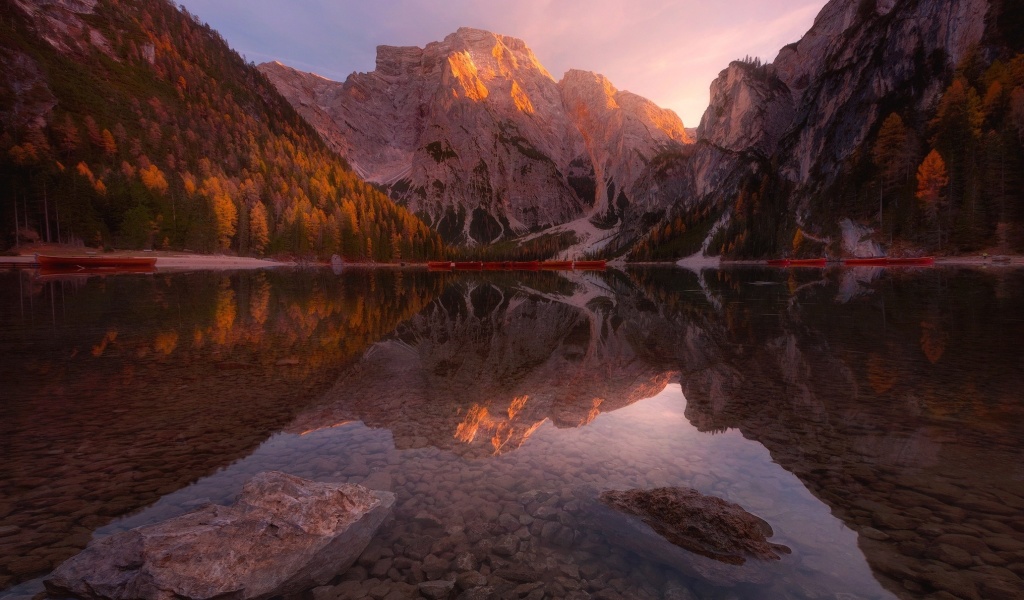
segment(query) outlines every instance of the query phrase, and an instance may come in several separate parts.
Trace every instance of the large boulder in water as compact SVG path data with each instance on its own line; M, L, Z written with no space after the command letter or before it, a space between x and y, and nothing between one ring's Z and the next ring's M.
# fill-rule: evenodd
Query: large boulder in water
M355 562L393 507L396 498L392 493L372 491L355 484L318 483L277 472L260 473L245 485L236 503L230 506L210 505L173 519L109 536L91 543L84 551L62 564L45 583L50 593L88 598L123 599L197 600L218 597L239 600L263 599L297 592L326 583Z
M667 540L678 546L706 557L730 564L743 565L748 557L766 560L779 560L779 551L787 554L791 551L785 546L768 542L766 538L774 535L771 526L764 520L748 512L739 505L714 496L708 496L690 488L659 488L650 490L607 491L601 494L601 500L614 508L639 517Z
M791 551L788 547L766 541L774 534L769 524L736 504L686 488L662 488L646 490L607 491L599 495L591 486L574 489L582 511L581 517L592 526L602 531L607 538L647 559L721 586L730 586L743 583L764 584L771 580L775 571L768 563Z

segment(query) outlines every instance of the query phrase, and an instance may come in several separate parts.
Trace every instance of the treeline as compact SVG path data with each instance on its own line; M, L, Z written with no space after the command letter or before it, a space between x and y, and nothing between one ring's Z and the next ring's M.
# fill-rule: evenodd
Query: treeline
M0 6L0 53L29 58L45 76L34 82L6 59L2 68L6 84L0 84L0 114L9 114L0 138L0 198L4 198L0 220L0 242L8 246L29 239L136 248L188 249L205 252L225 251L248 255L287 254L326 256L337 253L351 260L425 259L446 252L438 236L415 217L357 177L251 64L246 64L214 30L166 0L101 0L87 21L110 45L92 43L87 30L77 52L54 50L16 6ZM17 119L17 108L28 93L55 100L45 122Z
M702 207L695 207L664 221L653 228L629 249L627 259L633 261L660 261L673 260L692 255L700 251L704 240L722 211L708 204ZM606 253L599 258L615 258L613 254Z
M469 246L458 247L452 251L456 260L475 261L526 261L545 260L559 258L570 247L579 242L575 233L571 231L564 231L559 233L548 233L525 241L515 240L505 241L489 245ZM564 259L569 260L583 257L570 257Z
M1024 251L1024 57L1023 53L1006 62L997 60L987 67L982 65L977 55L970 56L943 94L934 114L923 127L915 127L897 113L890 114L880 129L871 153L875 174L873 186L880 191L883 233L942 251L957 252L990 248Z

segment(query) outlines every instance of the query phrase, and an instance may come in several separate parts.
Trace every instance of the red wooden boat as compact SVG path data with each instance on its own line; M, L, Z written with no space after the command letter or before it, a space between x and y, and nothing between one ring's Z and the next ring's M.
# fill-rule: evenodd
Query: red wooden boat
M813 259L789 259L786 266L791 267L813 267L820 268L826 266L826 258L815 258Z
M450 261L429 261L428 264L428 270L452 270L454 263Z
M483 263L479 261L468 261L466 262L455 262L453 267L457 270L483 270Z
M155 266L157 258L151 257L101 256L97 255L75 256L52 256L35 254L35 258L41 269L53 271L111 270L152 270Z
M492 271L507 270L511 267L509 262L495 262L483 262L483 270Z
M573 261L545 261L540 263L540 268L547 270L571 270L573 267Z
M537 261L519 261L517 262L512 262L510 266L512 270L540 270L540 263Z
M585 260L581 261L575 261L573 264L573 268L579 270L601 270L606 269L606 260Z

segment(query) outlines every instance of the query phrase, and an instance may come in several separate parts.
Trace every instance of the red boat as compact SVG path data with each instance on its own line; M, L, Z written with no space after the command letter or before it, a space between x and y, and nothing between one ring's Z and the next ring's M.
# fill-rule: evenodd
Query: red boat
M789 259L786 266L791 267L813 267L822 268L826 266L826 258L815 258L813 259Z
M140 270L152 270L155 266L157 258L152 257L100 256L96 255L76 256L51 256L35 254L35 258L41 269L52 271L114 270L130 270L136 272Z
M573 267L573 261L545 261L540 263L540 268L547 270L571 270Z
M510 266L512 270L540 270L540 263L537 261L520 261L518 262L512 262Z
M454 263L450 261L429 261L428 264L428 270L452 270Z
M579 270L602 270L606 269L606 260L586 260L582 261L575 261L573 264L573 268Z
M468 262L455 262L453 267L457 270L483 270L483 263L479 261L470 261Z
M852 258L843 259L843 264L846 266L886 266L889 259L886 257L856 257Z
M789 259L769 259L767 262L768 266L786 267L789 265Z
M483 262L483 270L492 271L505 270L509 270L510 266L510 262Z

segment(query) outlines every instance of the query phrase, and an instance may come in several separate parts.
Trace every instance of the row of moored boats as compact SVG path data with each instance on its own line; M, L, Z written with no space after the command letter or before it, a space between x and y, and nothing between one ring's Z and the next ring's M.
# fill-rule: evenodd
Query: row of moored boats
M526 271L553 270L604 270L606 266L606 260L578 260L574 261L432 261L428 263L428 269L438 271L462 270L473 271L513 271L517 270Z

